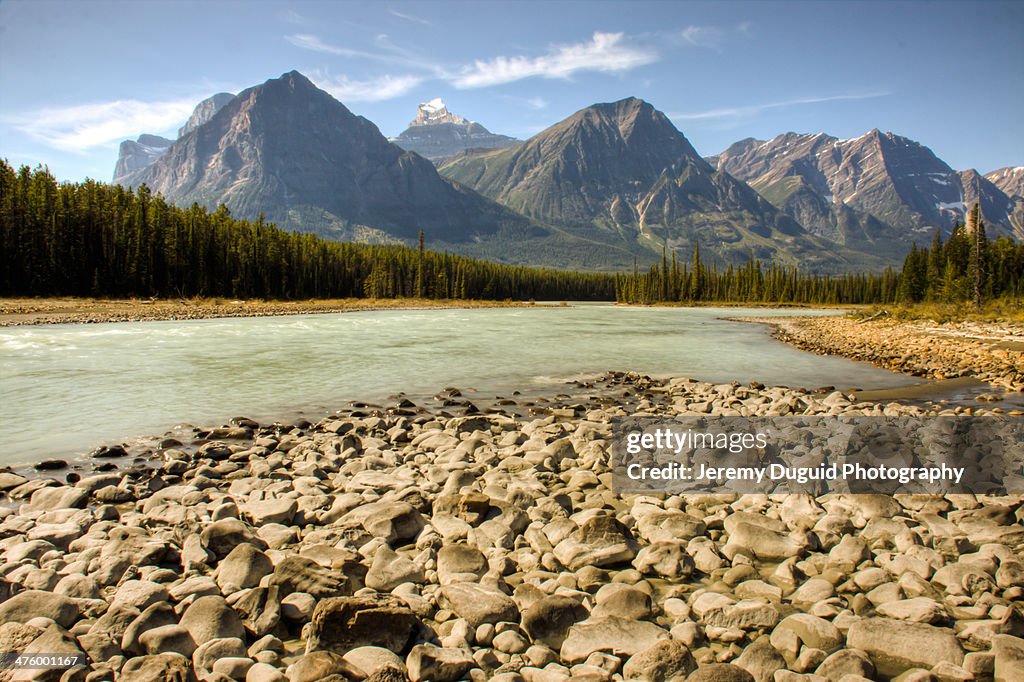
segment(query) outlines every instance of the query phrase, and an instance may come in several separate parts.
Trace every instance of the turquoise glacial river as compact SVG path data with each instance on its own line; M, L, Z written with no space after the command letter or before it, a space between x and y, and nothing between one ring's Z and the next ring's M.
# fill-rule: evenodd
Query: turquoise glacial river
M399 392L423 397L450 385L492 394L557 392L564 381L612 370L633 370L652 375L686 376L714 382L749 381L807 387L880 388L907 385L915 380L865 364L804 352L771 339L765 326L722 320L722 316L800 315L791 310L644 308L583 304L563 307L391 311L210 320L12 327L0 330L0 465L21 465L53 457L74 458L102 444L163 432L179 422L213 427L241 414L260 421L304 415L313 420L354 400L377 401Z

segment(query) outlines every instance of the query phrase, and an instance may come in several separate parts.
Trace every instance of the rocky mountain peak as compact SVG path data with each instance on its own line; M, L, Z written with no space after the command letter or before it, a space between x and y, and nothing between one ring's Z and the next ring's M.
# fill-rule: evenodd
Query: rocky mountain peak
M373 123L358 116L296 71L245 90L228 102L214 117L175 143L160 159L142 172L140 179L173 202L186 205L194 201L211 208L224 203L237 217L254 218L261 214L285 228L317 232L338 238L383 241L415 238L421 228L437 241L463 242L480 235L493 234L504 228L527 228L526 221L491 202L442 179L430 162L388 143Z
M482 125L450 112L441 98L435 98L418 106L416 118L409 123L409 127L398 136L389 140L405 150L415 152L431 161L438 162L475 150L495 149L509 147L519 143L518 139L492 133Z
M182 137L213 118L219 110L234 98L233 93L221 92L201 101L195 108L185 125L179 129L178 136Z
M427 102L419 104L415 119L409 123L409 127L436 125L447 123L462 125L472 123L463 117L452 113L448 110L444 101L440 97L434 98Z

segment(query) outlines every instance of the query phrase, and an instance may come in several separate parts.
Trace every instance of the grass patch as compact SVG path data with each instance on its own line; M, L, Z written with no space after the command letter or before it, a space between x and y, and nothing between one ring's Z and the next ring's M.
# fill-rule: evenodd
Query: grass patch
M985 303L980 310L968 302L952 303L924 303L889 306L873 305L850 311L847 316L857 320L873 317L902 321L930 320L940 324L969 321L1007 323L1024 323L1024 299L1000 299Z

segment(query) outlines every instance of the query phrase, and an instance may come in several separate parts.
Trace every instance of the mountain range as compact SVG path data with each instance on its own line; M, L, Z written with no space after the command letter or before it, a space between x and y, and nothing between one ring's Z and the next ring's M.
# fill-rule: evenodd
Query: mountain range
M899 263L912 242L927 243L936 227L947 232L973 202L978 200L991 234L1024 235L1024 169L1003 169L984 176L974 171L955 172L926 147L906 138L874 130L854 140L788 133L767 141L744 139L718 155L703 159L670 120L648 103L634 98L589 106L523 142L488 132L483 126L451 113L440 98L421 104L407 130L389 142L371 122L357 115L295 71L233 95L222 93L202 102L174 141L147 135L123 143L114 182L134 186L144 183L179 205L195 202L213 208L223 202L237 217L264 217L286 228L347 240L413 242L422 229L431 247L510 262L593 269L617 269L660 259L666 251L687 258L698 243L704 256L726 264L754 256L822 272L878 269Z
M443 179L428 160L390 144L370 121L356 115L296 71L240 92L201 124L188 131L152 164L134 177L176 204L198 203L211 207L224 203L236 217L256 218L261 215L287 229L314 231L336 239L378 241L415 240L421 229L457 244L504 231L518 239L533 229L526 219L476 193Z
M859 243L872 238L895 242L926 241L937 226L947 234L956 221L964 222L965 213L972 204L979 201L990 235L1024 235L1018 203L974 170L956 172L926 147L910 139L875 129L857 138L841 140L823 133L807 134L786 133L767 141L746 138L709 160L718 168L744 181L814 233L845 244Z

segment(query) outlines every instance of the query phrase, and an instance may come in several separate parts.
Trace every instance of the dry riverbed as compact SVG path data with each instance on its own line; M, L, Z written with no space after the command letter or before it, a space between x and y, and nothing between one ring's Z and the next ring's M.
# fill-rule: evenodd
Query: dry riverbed
M253 317L395 309L426 309L496 307L528 305L518 302L406 299L338 299L294 301L233 300L229 299L105 299L77 298L11 299L0 299L0 326L78 323L127 322L166 320L183 320L234 317Z
M775 338L815 353L842 356L871 363L897 372L938 380L971 377L1003 390L1016 392L1024 390L1024 324L965 322L940 324L929 321L896 321L884 319L861 321L845 317L824 317L752 318L736 318L773 325Z
M47 479L0 473L6 506L0 513L0 650L81 656L85 667L62 673L0 671L0 679L261 682L475 680L519 681L614 680L749 682L1024 679L1024 496L946 495L616 495L610 488L610 420L625 415L730 414L930 414L922 406L854 402L848 395L759 386L713 385L682 379L664 380L614 373L545 399L509 398L471 405L457 390L447 390L428 404L355 405L317 423L258 424L242 417L221 428L168 438L154 453L134 459L116 448L95 452L94 470L56 471Z

